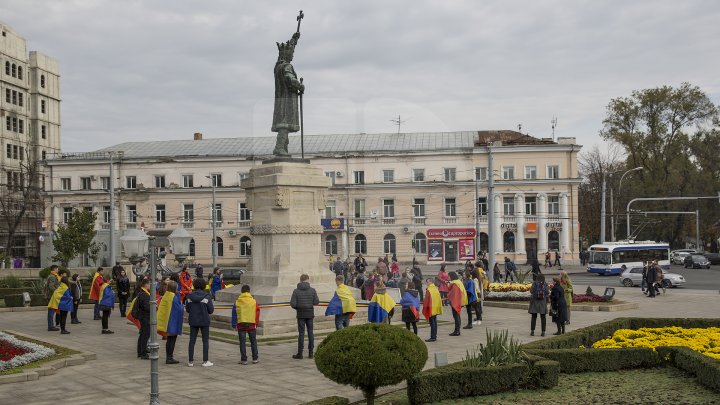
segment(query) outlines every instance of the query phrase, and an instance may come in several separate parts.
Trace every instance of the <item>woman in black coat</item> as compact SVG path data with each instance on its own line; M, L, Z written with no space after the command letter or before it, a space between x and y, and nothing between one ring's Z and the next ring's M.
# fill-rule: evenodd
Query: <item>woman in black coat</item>
M550 292L552 314L552 321L557 324L557 332L553 334L555 335L565 334L565 324L568 320L568 315L566 302L563 287L561 286L559 277L553 277L553 286Z

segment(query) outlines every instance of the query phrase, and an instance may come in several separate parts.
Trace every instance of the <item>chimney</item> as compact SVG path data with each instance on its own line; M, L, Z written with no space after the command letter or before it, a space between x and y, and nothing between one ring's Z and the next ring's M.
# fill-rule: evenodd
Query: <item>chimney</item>
M204 139L203 138L203 134L199 132L195 132L194 135L193 139L196 141Z

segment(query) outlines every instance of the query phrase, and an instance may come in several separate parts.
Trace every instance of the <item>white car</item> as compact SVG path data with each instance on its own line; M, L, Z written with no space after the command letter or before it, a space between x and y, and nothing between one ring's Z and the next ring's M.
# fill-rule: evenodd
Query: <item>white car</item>
M624 286L629 287L642 285L642 275L643 267L634 267L626 270L620 275L620 283ZM662 282L663 287L667 288L680 286L686 282L686 281L682 275L674 273L670 273L663 270L663 274L664 278Z
M671 253L670 259L673 264L682 265L684 264L684 258L693 253L684 251L675 251Z

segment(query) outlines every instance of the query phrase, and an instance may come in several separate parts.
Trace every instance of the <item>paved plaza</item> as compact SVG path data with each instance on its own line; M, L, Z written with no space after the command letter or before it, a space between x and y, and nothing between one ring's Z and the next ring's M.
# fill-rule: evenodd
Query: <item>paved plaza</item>
M43 377L38 381L0 385L0 398L14 398L14 403L31 404L56 404L60 397L77 404L139 404L148 401L150 362L136 359L135 352L137 329L113 312L110 326L116 333L112 335L101 335L99 321L91 321L91 310L85 309L80 312L81 325L70 325L71 335L46 332L44 311L0 313L0 329L10 329L31 335L52 343L95 352L98 360L60 370L55 375ZM210 360L216 364L210 368L200 367L201 345L196 346L196 367L190 368L186 366L188 337L184 335L179 339L175 357L183 360L180 365L164 365L164 343L161 347L160 373L161 401L167 404L194 404L210 402L218 404L251 403L295 404L331 395L339 395L358 400L363 397L359 391L333 383L318 372L312 360L294 360L290 357L296 350L295 342L260 346L260 364L240 366L238 345L214 341L210 342ZM654 299L645 298L637 288L617 288L616 299L640 303L639 309L617 312L573 312L570 330L615 318L628 316L651 317L717 317L720 312L720 296L719 291L674 289ZM429 357L426 367L433 367L434 352L446 352L451 362L460 360L467 350L485 341L485 329L505 329L525 343L539 337L529 337L529 316L525 310L486 307L482 326L462 331L462 337L448 337L452 327L449 323L440 326L439 341L428 345ZM428 328L421 328L419 334L424 340L429 332ZM552 336L554 325L548 324L548 336ZM442 317L450 321L452 316L447 313Z

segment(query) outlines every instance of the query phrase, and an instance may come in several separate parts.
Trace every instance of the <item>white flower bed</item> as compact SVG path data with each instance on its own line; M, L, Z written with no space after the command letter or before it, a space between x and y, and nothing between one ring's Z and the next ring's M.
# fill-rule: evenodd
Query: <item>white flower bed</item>
M4 371L13 368L25 365L44 358L51 356L55 354L55 350L41 345L17 339L15 336L0 332L0 339L7 342L12 345L29 351L28 353L17 356L7 361L0 361L0 371Z
M487 292L485 295L486 298L506 298L508 297L518 299L527 299L529 300L531 296L529 291L509 291L507 292Z

